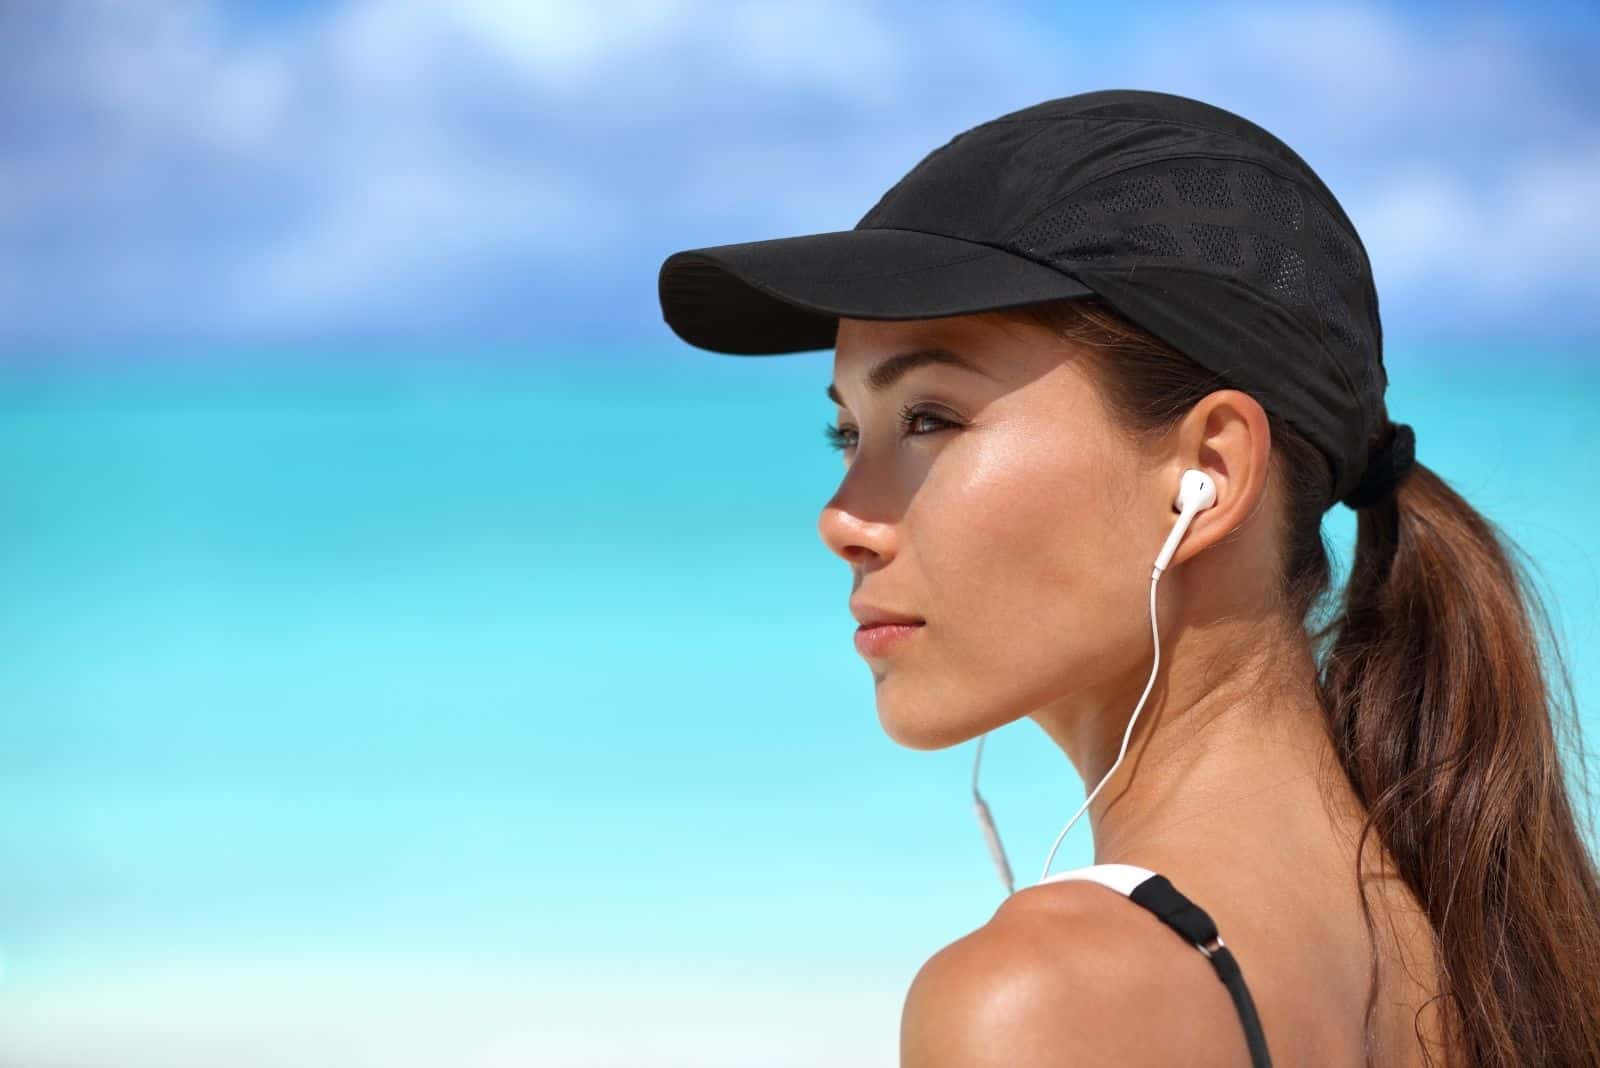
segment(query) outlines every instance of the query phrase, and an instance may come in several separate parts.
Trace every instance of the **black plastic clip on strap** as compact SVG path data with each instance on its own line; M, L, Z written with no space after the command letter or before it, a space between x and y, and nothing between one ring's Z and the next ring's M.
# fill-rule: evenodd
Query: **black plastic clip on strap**
M1157 874L1135 887L1129 895L1130 899L1149 910L1207 957L1232 997L1243 1025L1253 1068L1270 1068L1271 1060L1256 1009L1237 962L1230 950L1226 948L1211 917L1176 889L1165 876Z

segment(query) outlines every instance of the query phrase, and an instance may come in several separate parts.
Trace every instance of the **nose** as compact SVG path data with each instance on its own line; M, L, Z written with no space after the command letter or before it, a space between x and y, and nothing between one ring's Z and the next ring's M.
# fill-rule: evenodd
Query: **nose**
M846 562L855 565L866 563L875 557L885 560L893 556L898 536L897 522L890 520L876 520L864 516L843 501L840 494L836 494L822 507L817 524L819 536L828 548Z

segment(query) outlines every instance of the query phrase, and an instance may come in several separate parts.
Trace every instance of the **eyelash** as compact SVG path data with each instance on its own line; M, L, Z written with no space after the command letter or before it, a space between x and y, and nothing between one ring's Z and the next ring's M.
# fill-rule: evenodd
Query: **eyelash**
M941 429L951 429L957 425L924 406L906 405L900 409L899 420L903 433L909 434L916 421L920 418L929 418L944 425ZM846 440L846 436L853 428L842 428L830 423L823 428L829 447L842 451L853 444ZM937 431L927 431L932 434Z

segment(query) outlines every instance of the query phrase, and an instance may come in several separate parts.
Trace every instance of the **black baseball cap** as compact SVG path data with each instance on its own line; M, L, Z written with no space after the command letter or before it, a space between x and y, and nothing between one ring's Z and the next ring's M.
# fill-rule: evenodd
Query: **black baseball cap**
M1301 157L1265 129L1231 112L1181 95L1115 88L1049 100L981 123L929 153L878 200L853 229L690 249L670 254L659 269L659 293L664 319L681 339L704 350L735 355L771 355L834 348L839 316L875 320L925 319L990 311L1061 298L1098 297L1126 318L1253 395L1315 442L1331 464L1335 500L1358 508L1383 496L1411 465L1411 430L1387 422L1381 324L1368 255L1354 227L1333 194Z

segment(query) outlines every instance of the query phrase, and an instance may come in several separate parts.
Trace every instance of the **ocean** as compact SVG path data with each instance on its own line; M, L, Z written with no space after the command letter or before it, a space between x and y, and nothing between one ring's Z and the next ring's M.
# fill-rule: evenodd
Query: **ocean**
M506 354L357 353L0 366L0 929L0 1063L118 1068L269 1065L860 1066L894 1063L904 989L928 955L987 920L1002 897L971 810L972 743L929 753L900 748L877 725L870 674L851 643L849 570L820 543L815 522L841 471L822 438L830 355L735 360L683 348ZM1600 569L1588 538L1600 514L1591 480L1600 452L1600 353L1491 360L1420 348L1390 353L1390 412L1416 427L1418 459L1448 479L1536 560L1564 636L1586 736L1600 746ZM1021 883L1030 881L1084 787L1043 735L1025 721L989 736L982 781ZM1055 871L1093 862L1085 819L1056 854ZM1355 517L1338 507L1326 519L1329 537L1347 553Z

